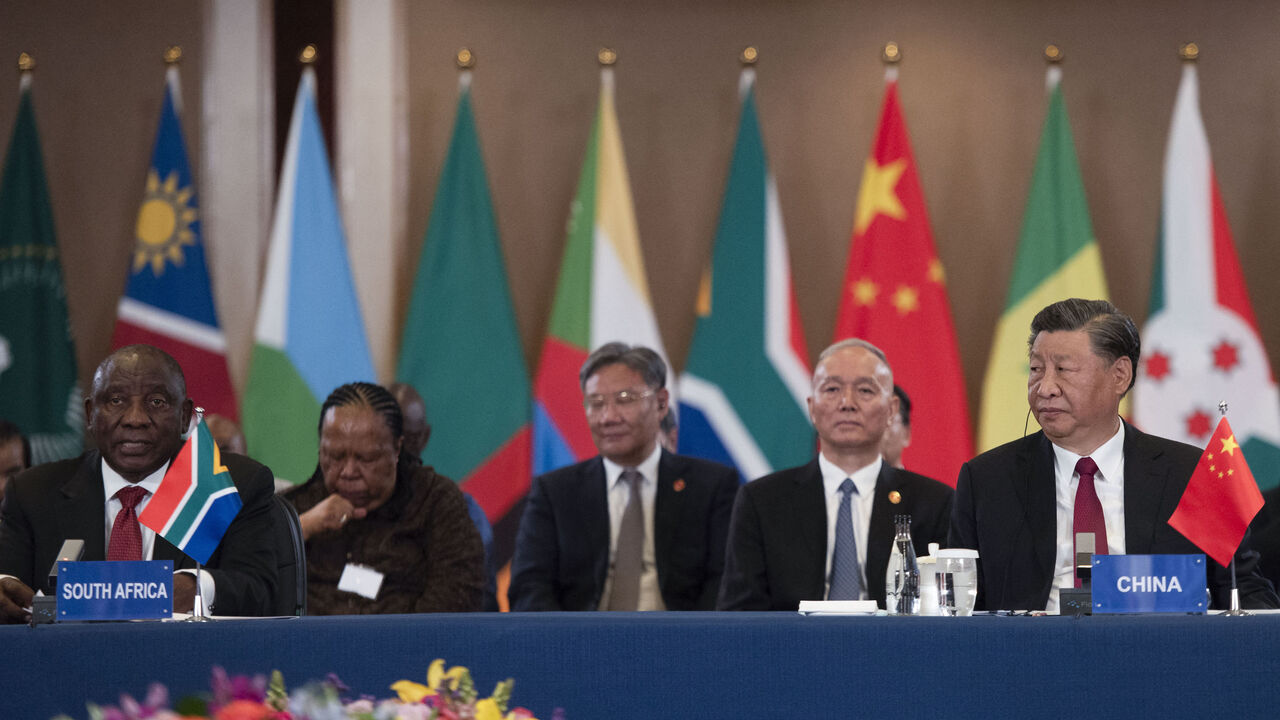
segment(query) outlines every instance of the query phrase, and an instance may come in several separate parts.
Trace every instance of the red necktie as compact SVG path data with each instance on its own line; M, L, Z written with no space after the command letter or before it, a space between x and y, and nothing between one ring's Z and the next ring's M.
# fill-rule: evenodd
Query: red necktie
M1080 475L1074 502L1073 537L1073 552L1075 533L1093 533L1095 537L1095 554L1108 554L1107 536L1103 511L1095 486L1095 475L1098 470L1096 463L1089 457L1082 457L1076 464L1076 472ZM1082 582L1077 578L1074 586L1080 587ZM1075 565L1074 551L1071 565Z
M122 508L117 514L113 524L108 547L107 560L113 561L130 560L142 560L142 543L141 532L135 509L138 504L148 493L146 489L135 486L121 488L115 495L122 502Z

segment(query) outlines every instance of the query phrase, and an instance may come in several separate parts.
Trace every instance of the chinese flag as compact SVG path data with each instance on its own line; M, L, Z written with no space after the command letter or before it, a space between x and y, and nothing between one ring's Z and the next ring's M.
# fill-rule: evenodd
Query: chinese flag
M954 486L961 464L972 456L972 438L964 381L942 265L937 255L906 127L898 101L896 77L890 69L880 125L865 169L857 202L851 249L842 290L834 339L858 337L877 345L886 353L896 382L912 400L911 443L902 457L906 468Z
M1224 416L1220 421L1188 483L1176 509L1169 520L1169 524L1194 543L1222 566L1228 565L1241 542L1249 524L1265 503L1228 422Z

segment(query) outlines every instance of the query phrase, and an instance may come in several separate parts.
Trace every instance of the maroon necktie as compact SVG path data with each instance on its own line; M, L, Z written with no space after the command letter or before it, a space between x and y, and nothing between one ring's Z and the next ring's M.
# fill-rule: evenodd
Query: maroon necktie
M1076 464L1076 472L1080 475L1074 503L1073 538L1073 550L1075 533L1093 533L1095 538L1095 554L1108 554L1107 536L1103 511L1095 486L1095 475L1098 469L1096 463L1089 457L1082 457ZM1078 577L1075 582L1075 587L1080 587L1081 583ZM1072 565L1075 566L1075 556L1073 551Z
M142 560L142 543L141 532L135 509L138 504L149 492L145 489L134 485L120 489L115 495L122 503L122 508L117 514L113 524L108 547L107 560L113 561L134 560Z

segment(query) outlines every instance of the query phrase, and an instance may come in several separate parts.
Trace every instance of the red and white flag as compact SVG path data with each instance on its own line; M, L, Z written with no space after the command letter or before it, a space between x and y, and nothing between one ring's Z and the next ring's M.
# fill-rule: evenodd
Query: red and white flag
M1134 391L1133 421L1146 432L1205 447L1221 401L1227 401L1240 443L1255 468L1280 466L1280 396L1251 306L1215 176L1200 110L1195 64L1186 63L1175 106L1165 160L1161 230L1148 319L1142 331L1143 354ZM1270 488L1280 477L1264 476L1263 485Z

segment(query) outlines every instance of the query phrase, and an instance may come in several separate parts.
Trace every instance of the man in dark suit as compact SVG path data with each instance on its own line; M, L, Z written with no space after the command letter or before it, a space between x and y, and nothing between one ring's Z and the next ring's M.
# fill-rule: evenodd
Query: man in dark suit
M1107 302L1071 299L1048 305L1032 320L1029 356L1028 402L1042 430L979 455L965 464L959 473L949 543L980 552L977 609L1057 610L1059 588L1074 586L1074 532L1094 532L1098 553L1189 554L1202 552L1168 524L1202 452L1200 448L1143 433L1119 418L1119 403L1132 386L1141 345L1134 321ZM1250 550L1247 535L1235 558L1243 607L1278 607L1271 585L1257 573L1257 554ZM1208 579L1214 608L1229 605L1229 571L1209 558Z
M152 346L138 345L118 349L98 367L84 408L97 449L73 459L38 466L13 479L0 512L0 621L26 622L34 588L52 594L46 575L64 539L82 539L85 543L84 560L116 559L130 545L135 559L170 559L179 568L194 568L194 562L152 531L137 524L136 518L156 489L167 468L180 449L193 410L181 369L171 356ZM224 615L266 615L273 605L277 563L275 558L270 507L274 481L269 469L240 455L222 454L222 463L229 469L243 505L202 574L202 593L212 612ZM181 571L174 574L174 611L187 612L194 607L196 572Z
M872 599L884 607L886 573L894 534L893 515L910 514L914 549L924 555L930 542L943 542L947 536L952 490L939 482L885 463L880 452L884 436L899 411L891 370L882 351L864 340L852 339L836 343L822 353L813 376L809 412L819 437L820 455L808 464L770 474L741 487L734 506L725 571L717 607L728 610L796 610L801 600Z
M669 409L665 362L650 348L609 342L590 355L579 372L588 424L600 456L548 473L534 480L519 528L508 595L512 610L713 610L722 572L729 516L739 479L734 469L708 461L675 455L661 448L658 438L660 422Z

